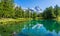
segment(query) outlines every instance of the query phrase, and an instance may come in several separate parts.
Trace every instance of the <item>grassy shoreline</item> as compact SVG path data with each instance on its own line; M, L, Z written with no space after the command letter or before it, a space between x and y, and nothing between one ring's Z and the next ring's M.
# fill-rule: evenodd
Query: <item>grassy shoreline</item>
M1 20L0 18L0 22L10 22L8 21L15 22L22 21L26 21L33 20L33 18L15 18L17 19L9 18L2 18ZM60 21L60 17L53 19L54 20ZM40 20L44 20L42 17L40 18L37 17L35 20L42 19ZM46 18L46 20L47 20L47 19Z
M15 18L17 19L9 18L2 18L1 20L0 18L0 23L3 22L1 23L8 22L18 22L23 21L21 22L33 20L33 18ZM60 21L60 17L53 19L54 20ZM42 18L37 18L34 20L45 20Z
M31 18L19 18L15 19L9 18L3 18L1 19L0 20L0 24L6 24L12 22L17 22L15 23L21 22L25 22L33 19Z

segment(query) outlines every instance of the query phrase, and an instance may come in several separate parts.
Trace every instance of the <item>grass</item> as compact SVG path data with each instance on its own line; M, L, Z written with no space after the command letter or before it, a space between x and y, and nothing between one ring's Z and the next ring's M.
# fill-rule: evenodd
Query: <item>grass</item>
M15 19L9 18L2 18L4 19L0 19L0 22L4 22L13 21L23 21L30 20L30 18L19 18Z
M54 20L59 21L60 21L60 17L58 17Z
M28 21L33 19L29 18L19 18L15 19L9 18L2 18L1 20L0 18L0 23L6 24L10 22L23 22Z

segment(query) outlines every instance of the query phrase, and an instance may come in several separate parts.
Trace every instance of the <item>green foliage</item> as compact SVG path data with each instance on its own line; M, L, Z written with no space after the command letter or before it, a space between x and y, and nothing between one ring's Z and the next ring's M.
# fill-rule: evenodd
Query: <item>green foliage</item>
M54 13L56 17L59 16L60 10L59 6L57 4L54 8Z
M24 13L24 17L27 18L32 18L33 17L33 13L29 10L29 7Z
M45 9L43 13L43 17L47 19L49 19L53 18L53 10L52 6L50 7Z
M18 7L14 7L14 0L2 0L0 3L0 18L34 18L35 19L37 17L44 17L42 18L47 19L58 18L56 17L60 15L60 8L57 4L54 8L51 6L47 8L41 13L37 14L35 11L33 12L29 10L29 8L25 11L20 7L16 6Z
M42 14L44 13L40 13L36 16L38 17L42 17Z
M43 11L42 16L44 19L50 19L57 18L60 14L60 8L57 4L54 8L51 6L47 8Z
M2 0L0 4L1 4L0 8L1 6L0 10L2 10L0 12L2 13L0 13L2 18L7 18L12 17L14 13L13 10L13 0Z
M15 10L15 17L18 18L22 18L24 11L20 8L22 7L16 7Z
M29 9L29 8L25 11L20 7L16 6L18 7L14 7L14 6L13 2L14 4L14 0L2 0L2 2L0 4L0 18L32 18L33 14Z
M34 20L37 16L36 12L33 12L33 18Z

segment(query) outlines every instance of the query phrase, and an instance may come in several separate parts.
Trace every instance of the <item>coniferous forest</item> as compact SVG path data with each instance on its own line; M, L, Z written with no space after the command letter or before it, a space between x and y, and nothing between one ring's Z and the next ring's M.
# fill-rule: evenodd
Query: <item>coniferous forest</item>
M37 12L35 11L30 11L29 8L24 11L21 7L20 5L20 7L16 6L15 8L14 0L1 0L0 5L0 18L30 18L28 17L33 18L40 17L48 19L56 18L59 17L60 11L60 7L57 5L53 7L55 8L51 7L53 6L47 7L46 8L43 12L42 10L42 13L37 14Z

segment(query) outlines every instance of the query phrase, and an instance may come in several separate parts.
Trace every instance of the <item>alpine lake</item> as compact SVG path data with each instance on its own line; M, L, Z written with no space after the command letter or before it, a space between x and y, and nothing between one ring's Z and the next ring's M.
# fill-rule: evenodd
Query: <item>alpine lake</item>
M23 23L17 22L19 23L12 23L14 24L9 23L8 25L2 25L4 26L0 25L0 33L2 36L6 36L10 35L13 31L17 31L18 33L15 35L20 36L60 36L60 21L52 20L31 20ZM0 24L1 24L1 23L0 22ZM9 26L9 24L10 24L10 25ZM3 30L2 31L2 29L3 29Z

